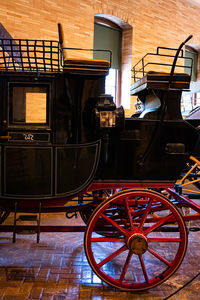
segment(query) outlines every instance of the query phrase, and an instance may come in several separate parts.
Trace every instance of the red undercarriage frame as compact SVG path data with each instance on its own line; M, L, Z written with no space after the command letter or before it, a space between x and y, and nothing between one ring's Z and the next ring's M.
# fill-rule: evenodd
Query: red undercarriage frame
M200 206L192 200L185 196L178 193L174 188L174 183L169 182L163 183L155 182L129 183L123 182L119 183L111 182L93 182L88 188L80 194L84 194L99 190L107 190L111 189L115 190L134 189L145 189L160 190L164 190L177 201L176 204L179 207L189 207L196 212L193 214L184 214L182 218L186 221L199 220L200 218ZM44 201L45 205L40 211L45 213L64 212L69 212L79 211L79 208L75 209L72 205L71 207L71 211L69 206L65 206L70 199L60 199L53 201ZM69 226L47 225L49 226L40 225L40 232L84 232L86 228L86 225L80 226ZM13 232L13 225L0 225L0 232ZM25 225L16 227L20 230L22 229L27 230L35 230L38 226L28 226ZM35 212L35 209L31 210L31 203L25 209L21 209L20 212L32 211Z
M166 190L166 192L176 200L176 205L179 207L189 207L197 213L187 215L187 214L182 215L185 221L200 220L200 206L192 200L185 196L178 193L174 188L174 183L168 182L165 183L161 182L144 182L140 183L112 182L93 182L90 186L81 193L83 195L95 191L112 189L116 191L120 190L131 189L148 189L160 191L162 190ZM44 201L44 206L40 211L46 213L65 212L69 212L79 211L78 207L74 209L74 206L65 206L66 203L72 199L68 199L64 198L51 201ZM46 226L40 225L40 232L84 232L87 227L85 225L81 226L60 226L50 225ZM0 225L0 232L13 232L13 226L9 225ZM20 212L35 212L34 208L32 209L29 203L27 208L26 206L25 209L21 209ZM18 226L19 230L23 227L25 231L26 230L36 229L38 226ZM22 207L24 203L22 200Z
M85 192L88 192L96 190L116 189L155 189L166 190L173 198L177 200L178 203L182 204L182 206L187 206L191 208L200 214L200 205L199 205L187 197L178 193L174 188L174 183L165 183L161 182L161 183L157 182L153 183L151 182L137 183L97 183L93 182L88 188ZM185 221L200 219L200 215L191 216L184 216Z

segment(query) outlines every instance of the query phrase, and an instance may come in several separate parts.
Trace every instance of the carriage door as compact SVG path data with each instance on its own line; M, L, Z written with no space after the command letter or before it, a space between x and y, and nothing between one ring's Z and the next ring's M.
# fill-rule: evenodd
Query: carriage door
M7 138L6 142L2 143L3 163L2 173L3 179L3 183L2 192L5 196L28 197L32 198L44 196L50 196L52 193L52 157L51 136L50 112L51 88L51 84L42 82L28 82L24 80L23 82L17 82L13 81L8 83L7 131Z

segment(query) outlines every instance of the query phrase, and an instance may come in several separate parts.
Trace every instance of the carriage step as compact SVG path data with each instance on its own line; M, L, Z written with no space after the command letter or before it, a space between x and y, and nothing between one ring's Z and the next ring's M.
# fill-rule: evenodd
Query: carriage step
M35 230L22 230L18 231L17 229L16 234L28 235L31 234L35 234L39 231Z
M40 229L41 211L41 201L39 204L38 213L33 214L21 215L20 214L17 218L17 201L15 204L14 220L13 239L13 243L17 242L16 241L16 234L21 234L25 235L30 234L37 234L37 243L39 243L40 237ZM36 229L23 229L23 225L21 226L22 228L21 230L17 230L17 226L18 222L36 222ZM24 226L25 228L25 225Z
M23 221L21 222L25 221L36 222L39 227L39 220L37 215L21 215L15 220L18 221ZM25 235L28 234L26 235L31 234L35 234L39 231L37 230L32 230L34 229L26 230L28 229L24 229L20 230L16 230L17 235L18 234L23 234Z
M37 223L38 219L36 215L20 215L17 219L17 221L36 221Z

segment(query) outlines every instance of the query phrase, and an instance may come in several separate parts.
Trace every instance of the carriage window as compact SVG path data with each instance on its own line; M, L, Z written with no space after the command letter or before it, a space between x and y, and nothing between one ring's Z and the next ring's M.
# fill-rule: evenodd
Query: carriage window
M18 86L10 85L10 124L39 124L43 125L47 124L47 107L48 87L34 86L30 87Z

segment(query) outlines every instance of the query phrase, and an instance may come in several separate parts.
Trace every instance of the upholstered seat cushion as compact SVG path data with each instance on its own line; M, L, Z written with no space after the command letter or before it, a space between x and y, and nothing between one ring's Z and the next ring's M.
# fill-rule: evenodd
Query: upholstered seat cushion
M131 89L131 95L136 95L142 90L147 89L145 88L152 89L168 89L169 85L170 73L151 71L149 71L145 76L132 84ZM188 90L189 88L191 77L189 74L183 73L174 73L173 75L172 82L170 87L174 89L181 90Z
M161 81L169 80L170 77L170 73L164 72L151 71L147 72L146 76L148 76L148 79ZM191 77L189 74L185 73L174 73L173 76L173 81L182 81L180 82L190 81Z

